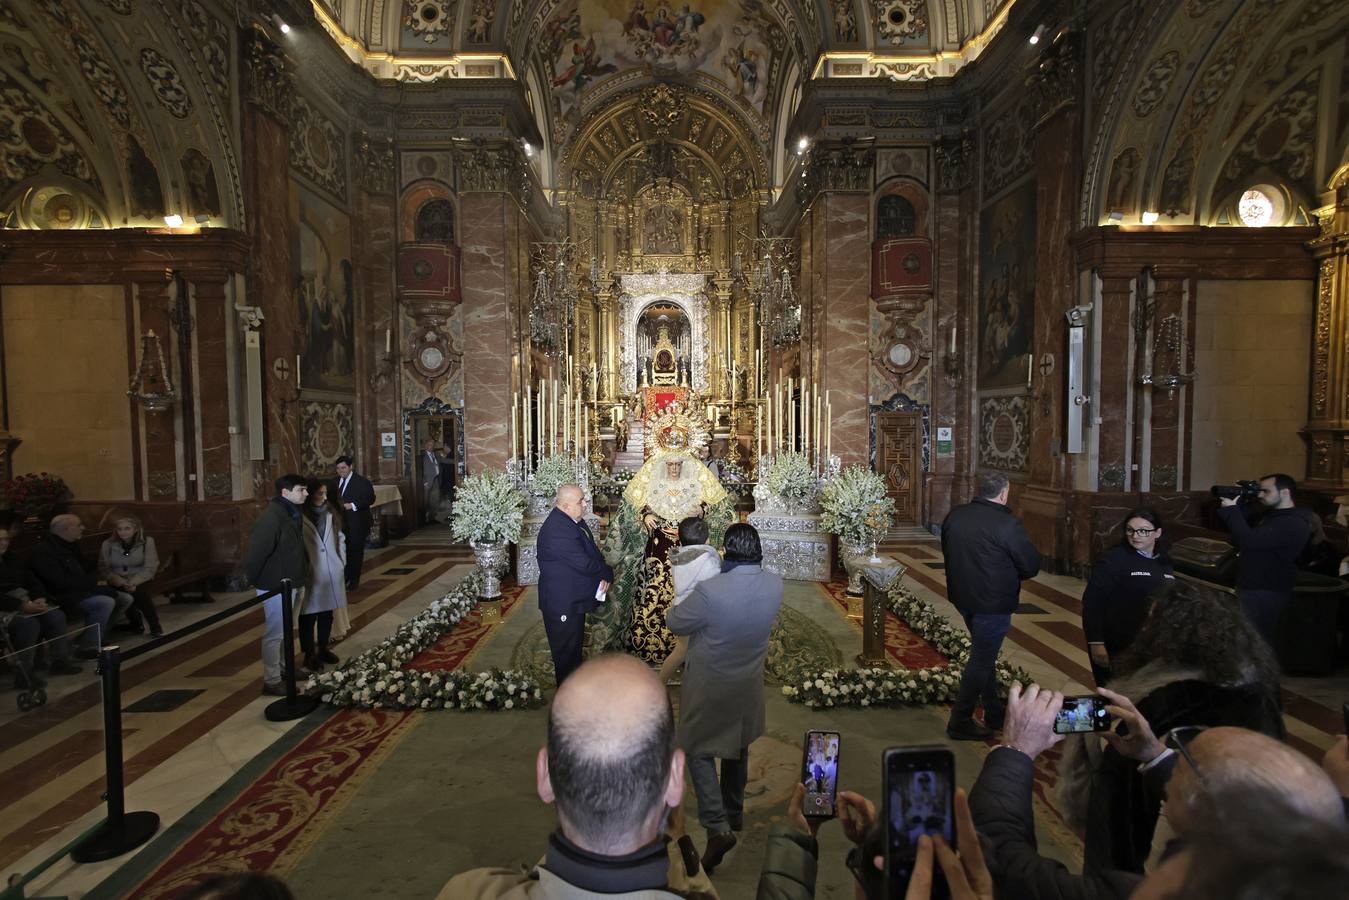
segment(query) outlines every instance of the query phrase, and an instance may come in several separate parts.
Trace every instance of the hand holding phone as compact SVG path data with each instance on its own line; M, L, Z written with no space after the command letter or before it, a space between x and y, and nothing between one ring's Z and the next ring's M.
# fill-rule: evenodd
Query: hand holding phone
M902 898L917 865L919 839L924 836L940 836L953 851L958 846L954 823L954 756L948 748L930 747L889 748L883 754L883 816L885 871L888 898ZM931 897L941 900L949 896L946 880L937 869L933 874Z
M1094 695L1064 697L1062 708L1054 720L1053 731L1057 734L1067 734L1101 732L1110 731L1113 720L1106 708L1108 701L1104 698Z
M805 733L803 744L803 759L801 781L806 790L803 813L808 819L832 819L837 813L838 768L841 736L838 732L812 730Z

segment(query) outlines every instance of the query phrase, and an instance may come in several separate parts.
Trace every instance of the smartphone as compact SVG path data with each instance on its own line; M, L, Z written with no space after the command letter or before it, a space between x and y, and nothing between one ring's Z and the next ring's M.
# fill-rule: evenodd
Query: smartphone
M806 732L803 743L803 759L801 780L806 788L804 815L808 818L828 819L836 816L839 756L841 739L839 732L812 730Z
M1065 697L1061 708L1055 719L1053 731L1058 734L1102 732L1110 729L1113 719L1105 708L1109 701L1096 695L1077 696Z
M886 896L896 900L906 893L916 857L918 840L924 834L942 837L952 849L957 849L954 819L955 765L952 751L940 746L922 746L909 748L896 747L885 750L883 756L883 825L884 829ZM944 900L950 895L940 867L935 867L931 897Z

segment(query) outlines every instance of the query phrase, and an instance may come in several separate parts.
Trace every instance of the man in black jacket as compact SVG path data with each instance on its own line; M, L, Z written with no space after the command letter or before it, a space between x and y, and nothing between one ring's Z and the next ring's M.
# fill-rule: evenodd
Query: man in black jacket
M344 511L343 528L346 539L347 560L344 574L347 590L355 590L359 585L365 545L372 526L372 506L375 500L374 488L369 480L353 470L351 457L344 455L336 459L336 476L329 494L338 499Z
M118 591L98 583L98 579L80 553L78 542L86 530L80 519L71 513L54 516L49 526L49 532L30 554L28 564L31 580L29 591L35 595L50 598L63 612L68 619L83 619L87 627L80 637L78 656L89 659L96 659L101 641L107 636L109 621L118 609L119 602ZM121 608L131 605L128 595Z
M1232 543L1238 548L1237 596L1248 617L1270 644L1277 649L1276 637L1280 620L1290 602L1296 575L1296 563L1311 538L1313 527L1311 511L1295 508L1291 494L1296 490L1296 480L1285 474L1274 474L1261 477L1259 501L1265 512L1258 524L1252 528L1236 498L1222 498L1219 513L1230 531Z
M996 689L995 666L1001 646L1019 602L1020 582L1037 574L1041 558L1019 521L1007 507L1009 484L1006 476L989 472L979 477L977 499L952 510L943 522L941 535L949 600L962 614L970 633L972 647L947 726L947 736L956 740L985 740L1002 724L1004 709ZM982 696L984 725L973 720L975 706Z
M308 559L303 537L302 510L308 495L307 481L299 475L287 474L276 480L277 495L262 512L253 527L244 563L244 573L259 595L281 589L283 579L289 579L294 589L292 605L299 606L307 575ZM262 692L274 696L285 696L281 666L284 619L280 594L263 603L266 623L261 645L264 678Z
M1304 755L1267 736L1241 728L1212 728L1186 740L1181 752L1154 736L1148 723L1124 696L1102 689L1098 692L1113 702L1106 708L1128 728L1102 735L1121 755L1139 761L1155 803L1166 797L1166 818L1177 836L1162 855L1165 859L1182 846L1186 835L1196 828L1215 825L1214 791L1236 798L1277 797L1298 817L1330 824L1343 823L1343 812L1332 780ZM976 827L991 847L987 856L998 896L1037 900L1120 900L1132 896L1144 876L1117 869L1089 870L1077 876L1059 862L1038 855L1032 799L1036 757L1064 738L1053 733L1053 722L1063 703L1063 695L1032 684L1026 688L1014 684L1009 695L1004 742L989 754L968 799Z

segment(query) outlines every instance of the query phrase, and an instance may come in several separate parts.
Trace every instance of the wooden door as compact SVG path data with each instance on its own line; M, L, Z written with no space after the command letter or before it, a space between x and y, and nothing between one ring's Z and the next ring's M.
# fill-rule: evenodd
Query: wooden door
M916 526L922 524L922 416L916 412L879 412L877 416L876 430L877 438L876 470L883 478L896 507L895 526Z

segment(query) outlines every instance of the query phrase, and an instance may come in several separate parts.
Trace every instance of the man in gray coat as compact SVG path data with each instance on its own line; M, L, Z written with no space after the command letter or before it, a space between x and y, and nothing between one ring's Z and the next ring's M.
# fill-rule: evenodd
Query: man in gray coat
M765 732L764 671L770 633L783 599L783 581L778 575L761 570L762 551L758 532L749 524L735 524L726 530L723 573L700 583L686 600L670 609L666 623L673 634L689 636L678 735L697 798L699 819L710 836L701 863L710 874L737 841L733 832L742 829L749 744ZM717 759L721 767L718 780Z

